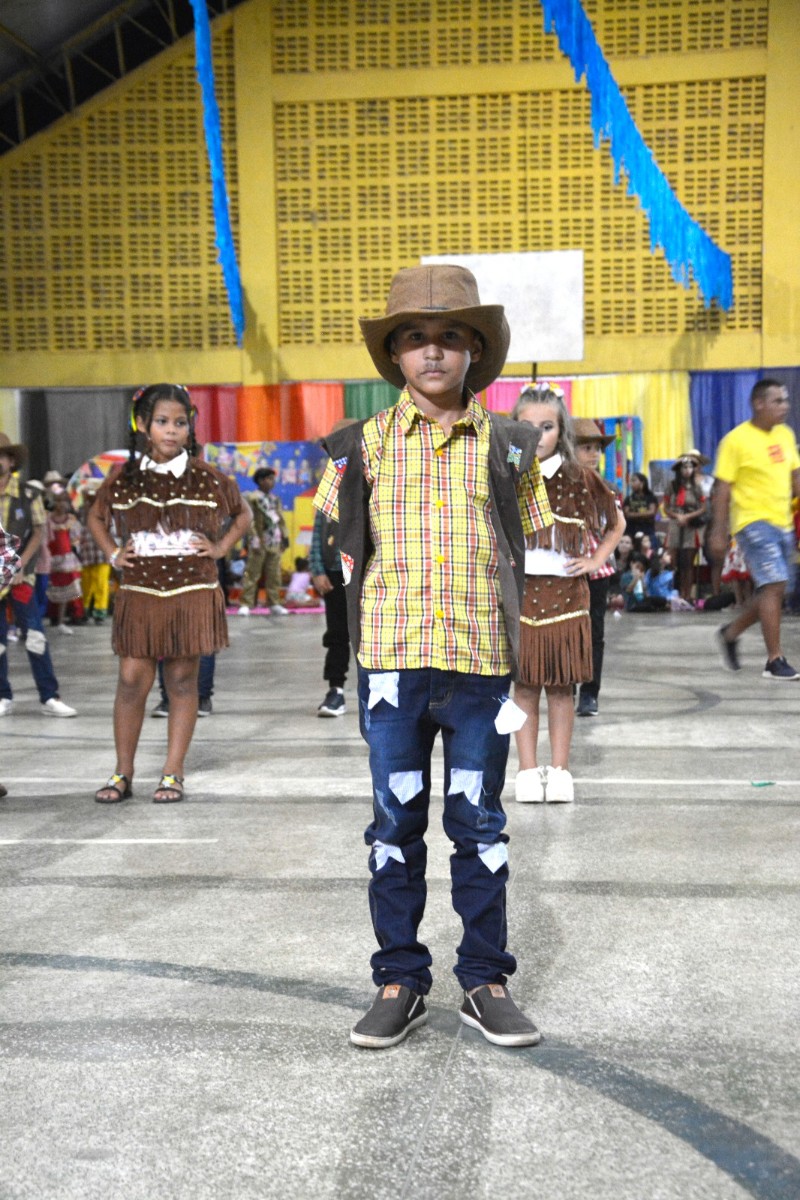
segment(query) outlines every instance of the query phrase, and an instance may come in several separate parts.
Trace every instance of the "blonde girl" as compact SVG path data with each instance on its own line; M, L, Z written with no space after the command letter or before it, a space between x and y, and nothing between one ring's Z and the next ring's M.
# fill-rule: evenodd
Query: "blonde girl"
M537 452L555 521L554 525L529 537L520 637L520 671L514 698L528 718L516 736L520 768L516 781L517 802L571 802L574 797L573 780L568 768L574 717L573 686L591 680L593 672L588 575L598 569L613 552L626 525L616 504L614 495L597 473L578 465L571 422L560 388L545 382L524 388L511 417L540 427L541 435ZM551 765L538 765L539 706L542 687L547 696ZM587 533L594 534L595 551L587 554Z

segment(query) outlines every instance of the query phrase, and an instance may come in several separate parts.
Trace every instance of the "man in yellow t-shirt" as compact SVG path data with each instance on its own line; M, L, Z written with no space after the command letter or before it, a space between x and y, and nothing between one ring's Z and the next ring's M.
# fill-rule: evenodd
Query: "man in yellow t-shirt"
M760 622L768 656L762 677L783 681L800 679L800 674L788 663L781 650L780 627L783 598L787 585L793 580L796 551L791 505L793 496L800 496L800 461L794 432L784 423L789 410L788 390L776 380L764 379L755 384L751 394L752 417L726 435L718 445L709 547L711 556L721 560L727 552L729 529L743 553L755 590L752 599L739 616L718 630L717 637L726 668L739 671L738 640L742 633L756 622Z

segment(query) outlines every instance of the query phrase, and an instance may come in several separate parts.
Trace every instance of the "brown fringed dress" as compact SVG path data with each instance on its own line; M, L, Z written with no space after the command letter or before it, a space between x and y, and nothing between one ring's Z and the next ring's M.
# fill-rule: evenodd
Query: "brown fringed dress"
M520 682L529 686L567 686L591 680L593 673L588 581L586 576L526 575L520 630ZM585 553L585 533L588 527L599 538L616 523L617 515L615 496L595 471L576 467L571 472L562 464L551 478L544 478L549 501L555 520L552 526L528 537L527 548L555 550L572 557Z
M133 565L123 571L114 609L111 646L118 656L138 658L181 658L212 653L228 645L224 598L219 584L216 559L189 554L139 555ZM190 456L182 476L140 469L138 463L128 477L124 467L106 478L96 496L95 509L104 522L112 518L122 546L135 534L179 534L181 530L205 534L214 542L222 535L224 522L242 512L243 501L234 482L210 465Z

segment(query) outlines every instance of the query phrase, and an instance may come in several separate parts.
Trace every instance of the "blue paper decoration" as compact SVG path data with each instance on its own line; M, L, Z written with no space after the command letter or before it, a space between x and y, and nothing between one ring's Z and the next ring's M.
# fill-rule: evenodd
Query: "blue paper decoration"
M241 345L244 331L244 319L241 281L231 227L228 197L224 171L219 110L215 93L210 27L205 0L190 0L194 13L196 52L196 71L202 94L205 138L212 184L212 194L218 256L228 294L232 321L239 346Z
M555 29L562 52L570 59L577 82L585 75L591 99L591 118L596 147L604 136L609 141L615 169L615 182L619 182L619 171L624 168L628 181L628 192L637 196L649 219L651 251L662 246L674 278L685 287L696 281L707 308L716 300L726 310L733 306L733 288L731 259L691 217L676 197L639 132L597 42L594 32L579 0L542 0L546 33Z

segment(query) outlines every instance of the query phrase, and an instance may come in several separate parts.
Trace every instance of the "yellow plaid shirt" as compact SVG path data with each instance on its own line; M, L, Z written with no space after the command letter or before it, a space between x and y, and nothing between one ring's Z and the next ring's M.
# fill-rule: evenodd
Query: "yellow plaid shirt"
M364 425L362 447L364 476L372 491L369 506L370 531L375 550L366 567L361 600L362 632L359 662L368 670L431 668L483 675L501 675L510 671L510 657L501 602L496 540L492 524L489 491L490 419L474 398L449 433L423 414L404 390L395 407L375 415ZM538 463L536 459L531 470L518 479L518 499L525 535L553 523ZM341 476L332 460L327 466L313 504L326 515L338 521L338 489Z

